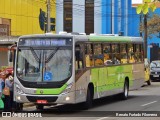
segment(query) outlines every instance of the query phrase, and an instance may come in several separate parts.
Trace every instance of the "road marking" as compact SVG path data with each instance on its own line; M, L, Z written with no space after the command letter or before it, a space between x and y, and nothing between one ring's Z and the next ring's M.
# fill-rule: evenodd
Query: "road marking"
M100 118L95 120L101 120L109 118L110 117L104 117Z
M158 101L154 101L152 102L141 105L142 106L146 106L157 102Z

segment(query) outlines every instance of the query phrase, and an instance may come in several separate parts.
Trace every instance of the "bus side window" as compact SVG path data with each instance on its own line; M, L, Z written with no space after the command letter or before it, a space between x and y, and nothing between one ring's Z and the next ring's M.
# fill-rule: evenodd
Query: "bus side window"
M95 59L94 63L95 61L95 66L100 66L104 65L104 57L102 53L102 45L100 44L94 44L94 61Z
M85 57L86 67L93 67L94 65L93 52L93 44L91 44L87 43L85 46Z
M83 45L81 44L77 44L75 47L75 54L76 64L75 68L76 66L76 71L81 70L84 68L83 57Z
M118 44L112 44L112 53L113 57L112 60L113 64L114 64L117 65L115 64L120 64L120 45Z
M112 61L111 46L110 44L105 44L104 43L103 48L104 61L104 65L112 65L113 64Z
M142 52L140 51L142 51L141 44L136 44L135 47L135 55L137 60L135 61L140 62L144 61L143 60L142 58L143 58Z
M125 44L121 44L120 47L121 60L121 64L123 64L127 63L127 45Z
M131 63L135 63L136 61L135 55L133 49L133 44L128 44L128 62Z

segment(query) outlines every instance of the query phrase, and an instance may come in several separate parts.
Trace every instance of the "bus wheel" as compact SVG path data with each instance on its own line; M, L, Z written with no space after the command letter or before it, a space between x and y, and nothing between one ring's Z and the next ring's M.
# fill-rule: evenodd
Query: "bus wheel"
M126 100L128 98L129 88L129 84L127 80L125 80L123 91L120 95L121 99Z
M84 109L88 109L92 107L93 99L93 97L92 92L90 88L89 87L87 91L86 102L84 104Z
M149 79L147 82L148 85L151 85L151 81Z
M22 111L23 109L23 103L15 103L15 111Z
M42 105L36 105L36 109L39 110L43 110L44 108L44 106Z

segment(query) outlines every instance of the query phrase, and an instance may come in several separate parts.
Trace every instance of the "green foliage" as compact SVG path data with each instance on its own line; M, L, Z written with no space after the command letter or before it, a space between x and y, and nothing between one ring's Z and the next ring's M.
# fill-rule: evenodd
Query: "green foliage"
M149 0L144 0L144 3L137 6L136 10L137 14L144 13L142 14L147 14L149 11L150 9L153 13L155 11L156 7L156 3L159 2L160 2L160 0L153 0L155 1Z
M143 5L142 7L142 5L138 5L136 10L137 14L140 14L142 10Z
M151 16L147 22L147 27L148 35L151 39L153 36L159 36L160 30L160 16L156 14L155 13L152 17ZM144 25L143 22L140 26L140 31L144 32Z
M156 8L155 2L154 4L150 5L150 8L152 12L154 12Z
M151 0L144 0L144 2L148 2L147 3L151 2Z
M146 2L143 6L142 10L143 14L147 14L148 12L149 6Z

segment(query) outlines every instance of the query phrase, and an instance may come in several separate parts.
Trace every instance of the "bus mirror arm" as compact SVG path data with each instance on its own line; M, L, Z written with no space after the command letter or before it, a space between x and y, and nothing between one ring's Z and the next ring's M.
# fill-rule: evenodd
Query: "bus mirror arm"
M11 51L10 50L9 58L9 62L12 62L13 61L12 57L13 59L12 55L13 56Z
M9 57L9 62L13 62L13 58L12 49L13 51L16 46L17 48L17 44L13 44L10 48Z

